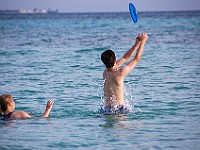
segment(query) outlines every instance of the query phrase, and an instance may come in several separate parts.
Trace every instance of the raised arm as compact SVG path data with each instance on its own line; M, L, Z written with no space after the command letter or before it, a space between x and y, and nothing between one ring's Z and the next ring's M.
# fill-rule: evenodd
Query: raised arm
M123 76L127 75L137 64L139 62L142 55L145 43L147 41L148 37L146 33L142 33L140 37L141 42L140 43L139 47L135 56L134 59L131 60L126 66L122 67L119 71L120 75Z
M22 111L15 111L14 113L13 111L12 117L17 118L34 118L34 116L29 115L29 113ZM46 108L43 114L44 115L39 116L40 118L44 118L48 117L53 105L53 101L51 100L49 100L46 105Z
M119 67L128 61L132 56L140 44L140 34L139 34L136 39L135 44L124 54L122 58L119 59L116 63L117 67Z
M54 100L49 100L46 105L46 108L44 113L42 113L44 114L39 117L41 118L47 118L48 117L51 110L54 102L52 101Z

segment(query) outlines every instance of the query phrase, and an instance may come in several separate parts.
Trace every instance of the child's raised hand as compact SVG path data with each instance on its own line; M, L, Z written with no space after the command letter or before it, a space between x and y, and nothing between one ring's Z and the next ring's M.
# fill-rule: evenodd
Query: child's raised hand
M46 106L46 110L51 110L54 102L53 101L51 98L49 101L48 99Z

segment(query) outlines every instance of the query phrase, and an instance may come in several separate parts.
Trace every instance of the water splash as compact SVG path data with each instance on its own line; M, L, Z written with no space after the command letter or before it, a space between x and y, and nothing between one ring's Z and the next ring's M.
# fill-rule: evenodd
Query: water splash
M99 104L99 108L98 112L101 113L103 112L107 114L126 113L132 113L136 111L136 109L134 107L134 98L132 94L133 92L132 93L132 88L130 83L126 83L124 86L124 99L125 103L123 107L121 106L115 105L111 107L106 106L105 104L104 89L103 91L105 81L105 79L103 83L99 88L99 95L98 95L100 98ZM110 100L115 101L115 98L113 97L110 98L112 99Z
M133 94L131 85L128 81L128 83L124 85L124 93L125 107L129 109L131 113L132 112L134 111L134 98L132 92Z

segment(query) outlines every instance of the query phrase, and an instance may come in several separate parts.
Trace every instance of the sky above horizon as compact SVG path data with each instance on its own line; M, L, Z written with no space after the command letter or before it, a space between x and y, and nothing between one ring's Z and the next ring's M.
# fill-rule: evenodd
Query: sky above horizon
M61 12L124 12L128 11L128 5L130 2L134 3L138 11L171 11L192 10L200 10L200 0L0 0L0 9L25 9L25 10L37 8L40 9L49 9L49 8L53 10L58 9L60 13Z

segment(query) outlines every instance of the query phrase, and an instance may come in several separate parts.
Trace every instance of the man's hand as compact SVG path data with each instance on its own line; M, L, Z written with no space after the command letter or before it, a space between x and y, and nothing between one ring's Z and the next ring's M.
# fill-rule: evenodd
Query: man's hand
M142 42L146 42L148 39L148 37L146 33L144 32L143 32L140 37L140 38Z
M139 44L137 43L141 42L141 38L139 33L136 39L136 42L134 43Z

